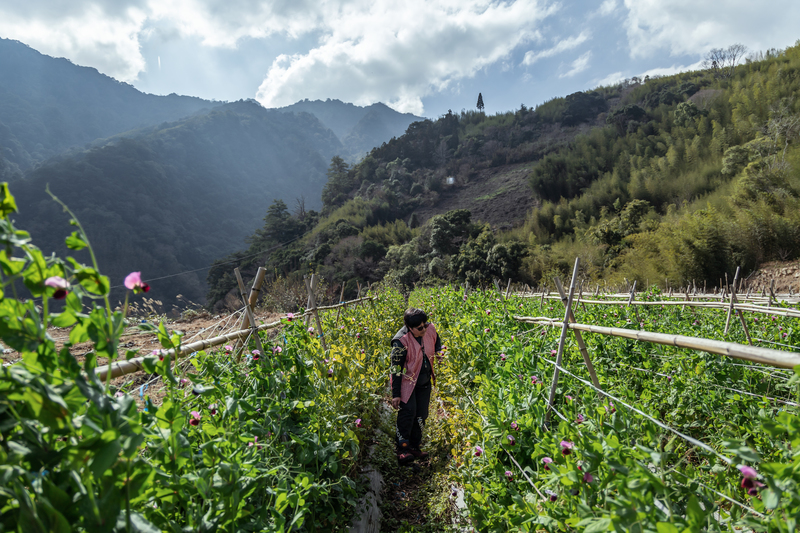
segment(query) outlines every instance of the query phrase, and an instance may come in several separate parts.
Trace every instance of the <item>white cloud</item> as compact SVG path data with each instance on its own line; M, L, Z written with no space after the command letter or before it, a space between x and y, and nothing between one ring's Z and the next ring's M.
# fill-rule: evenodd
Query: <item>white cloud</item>
M615 85L624 79L625 77L621 71L619 71L610 74L594 83L598 87L612 86Z
M140 6L132 5L122 8L113 2L85 4L62 2L64 10L42 9L31 2L10 4L0 4L0 35L23 42L43 53L57 57L66 57L77 64L90 65L105 73L123 81L133 81L145 67L145 62L140 52L138 37L147 16Z
M667 49L672 55L693 54L699 55L713 47L725 47L734 43L743 43L754 51L774 47L780 48L793 44L798 37L797 22L800 18L800 3L795 0L771 0L768 4L746 0L717 0L711 3L693 0L624 0L629 11L625 25L632 57L646 57L661 49Z
M589 67L589 62L592 57L592 51L588 51L582 55L572 62L570 70L564 73L559 75L559 78L571 77L585 70Z
M590 34L585 31L576 36L561 40L553 47L535 52L531 51L526 52L522 62L523 65L531 65L540 59L554 56L555 55L575 48L586 41L590 38Z
M693 64L687 65L673 65L669 67L660 67L651 69L644 72L637 76L643 79L647 76L667 76L682 72L697 70L702 69L702 60L701 60Z
M375 3L366 0L359 6L348 5L335 16L326 19L327 29L318 46L304 53L276 58L257 94L257 100L269 107L291 104L301 98L338 98L362 105L381 100L401 112L423 113L422 96L448 88L462 79L474 76L479 70L506 58L517 47L539 37L536 25L555 10L534 0L498 3L481 0L448 0L435 3L423 0L399 3L392 0L380 0Z
M615 11L617 7L617 0L604 0L600 7L598 11L600 15L605 16L609 15Z

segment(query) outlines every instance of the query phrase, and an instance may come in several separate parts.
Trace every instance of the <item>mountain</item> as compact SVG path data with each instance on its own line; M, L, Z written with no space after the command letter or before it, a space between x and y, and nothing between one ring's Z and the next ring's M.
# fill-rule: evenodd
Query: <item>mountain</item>
M308 113L296 115L269 110L252 101L238 101L176 121L141 130L134 134L118 135L88 149L54 158L27 173L26 177L10 184L20 211L16 218L17 226L29 230L36 244L46 252L67 253L62 240L70 232L67 217L45 192L46 186L72 209L86 229L102 270L118 285L129 271L141 270L145 279L201 269L217 258L241 247L245 239L260 225L270 202L277 198L294 207L296 199L305 196L306 208L318 208L329 159L342 148L334 134ZM151 296L171 305L178 294L199 303L205 295L205 272L201 270L151 283ZM114 300L123 298L123 291L111 293Z
M555 98L535 108L526 107L492 116L472 111L412 123L404 134L376 148L356 164L332 166L323 194L323 215L302 239L276 253L244 261L239 256L263 249L268 242L261 233L252 236L250 249L228 257L224 269L238 263L251 270L267 261L268 270L282 272L281 285L267 291L303 285L302 275L313 272L321 276L334 298L344 286L346 298L355 294L356 283L383 281L406 290L418 283L457 282L489 286L498 278L549 285L554 275L568 276L576 256L581 258L583 281L620 284L637 280L640 285L720 287L741 266L745 278L765 262L800 259L800 100L800 43L781 51L772 50L725 71L713 68L667 76L648 77ZM223 301L232 284L214 269L209 274L211 303ZM292 225L287 212L280 224Z
M102 74L93 68L77 66L66 59L46 56L18 41L0 38L0 180L18 179L24 172L45 160L70 148L83 147L88 143L133 129L176 120L202 110L207 110L220 104L198 98L178 95L159 96L142 93L133 87Z
M364 107L329 99L325 101L319 100L311 101L307 99L279 109L284 112L312 114L336 134L343 146L343 153L339 154L345 159L352 162L362 158L373 148L396 137L403 135L410 124L424 119L409 113L398 113L381 102Z

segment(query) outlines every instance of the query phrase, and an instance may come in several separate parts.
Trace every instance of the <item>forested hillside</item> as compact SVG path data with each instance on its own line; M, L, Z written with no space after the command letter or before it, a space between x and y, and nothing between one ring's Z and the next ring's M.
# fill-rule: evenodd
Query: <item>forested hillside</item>
M337 138L342 142L342 149L339 155L349 162L358 161L374 147L404 134L410 123L423 119L409 113L398 113L384 104L378 103L363 107L331 99L310 101L307 99L279 109L286 112L299 113L309 113L313 115L336 134Z
M0 38L0 179L6 180L19 179L24 171L49 158L73 147L83 148L85 144L132 129L176 120L204 109L209 109L220 104L198 98L178 95L159 96L142 93L131 86L99 73L96 69L74 65L66 59L46 56L20 42Z
M334 157L323 193L323 217L300 241L241 263L251 269L264 262L290 279L314 269L334 287L349 280L377 281L385 278L404 285L440 278L486 284L495 276L535 283L556 271L565 272L576 256L582 256L586 278L679 284L693 281L714 286L739 264L748 272L764 261L800 257L800 101L800 44L783 51L772 51L730 69L715 68L665 77L627 80L617 85L557 98L540 106L492 116L469 111L414 123L406 134L374 150L353 167ZM452 211L423 220L418 213L430 212L446 198L505 167L528 168L529 184L539 204L510 231L499 231L477 221L468 210ZM284 241L276 228L299 222L287 210L276 209L244 255L261 251ZM210 271L211 301L219 300L231 287L224 273L233 267L228 265Z
M306 209L320 209L319 194L324 184L327 160L341 148L333 133L308 114L294 115L265 109L256 103L242 101L218 107L209 113L158 126L134 136L113 138L103 145L46 163L10 186L19 206L18 225L29 231L43 250L62 254L68 218L44 191L46 186L75 212L91 239L102 267L115 280L120 280L133 269L150 278L194 270L208 265L215 259L245 245L245 238L257 228L270 200L278 198L292 205L305 195ZM179 293L193 301L202 301L205 293L205 270L152 282L153 294L168 307Z

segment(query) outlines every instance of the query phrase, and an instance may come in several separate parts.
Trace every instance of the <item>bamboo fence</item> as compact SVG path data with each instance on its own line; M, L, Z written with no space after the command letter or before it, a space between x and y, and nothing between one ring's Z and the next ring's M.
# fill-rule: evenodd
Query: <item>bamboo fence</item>
M515 320L525 323L555 327L568 328L573 330L626 338L634 340L654 343L707 352L782 368L793 368L800 364L800 353L777 350L766 348L749 346L736 343L670 334L666 334L639 330L591 325L576 323L565 323L549 317L533 317L513 316Z
M247 339L254 331L264 331L278 327L282 324L282 320L274 322L246 328L215 337L198 341L181 346L178 350L172 349L162 351L161 355L173 357L177 361L189 354L228 342ZM140 357L128 360L115 362L109 365L100 366L95 369L96 375L102 380L111 379L138 371L144 370L143 363L145 357ZM308 316L313 316L314 311L336 309L368 300L374 300L375 296L368 296L333 305L310 309L294 317L301 320Z

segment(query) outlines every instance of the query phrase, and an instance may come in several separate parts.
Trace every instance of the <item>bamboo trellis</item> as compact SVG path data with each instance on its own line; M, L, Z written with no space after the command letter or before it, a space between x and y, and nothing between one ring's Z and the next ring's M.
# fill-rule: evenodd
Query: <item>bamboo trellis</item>
M262 324L254 328L250 327L208 339L206 339L181 346L179 350L171 349L162 351L161 355L173 357L176 361L194 352L238 340L244 340L255 331L264 331L275 328L281 325L281 320L272 323ZM111 379L138 371L144 370L143 363L145 357L140 357L124 361L118 361L111 364L98 367L94 371L101 380ZM315 311L337 308L376 298L372 295L334 305L310 309L295 317L301 320L308 316L312 316Z

